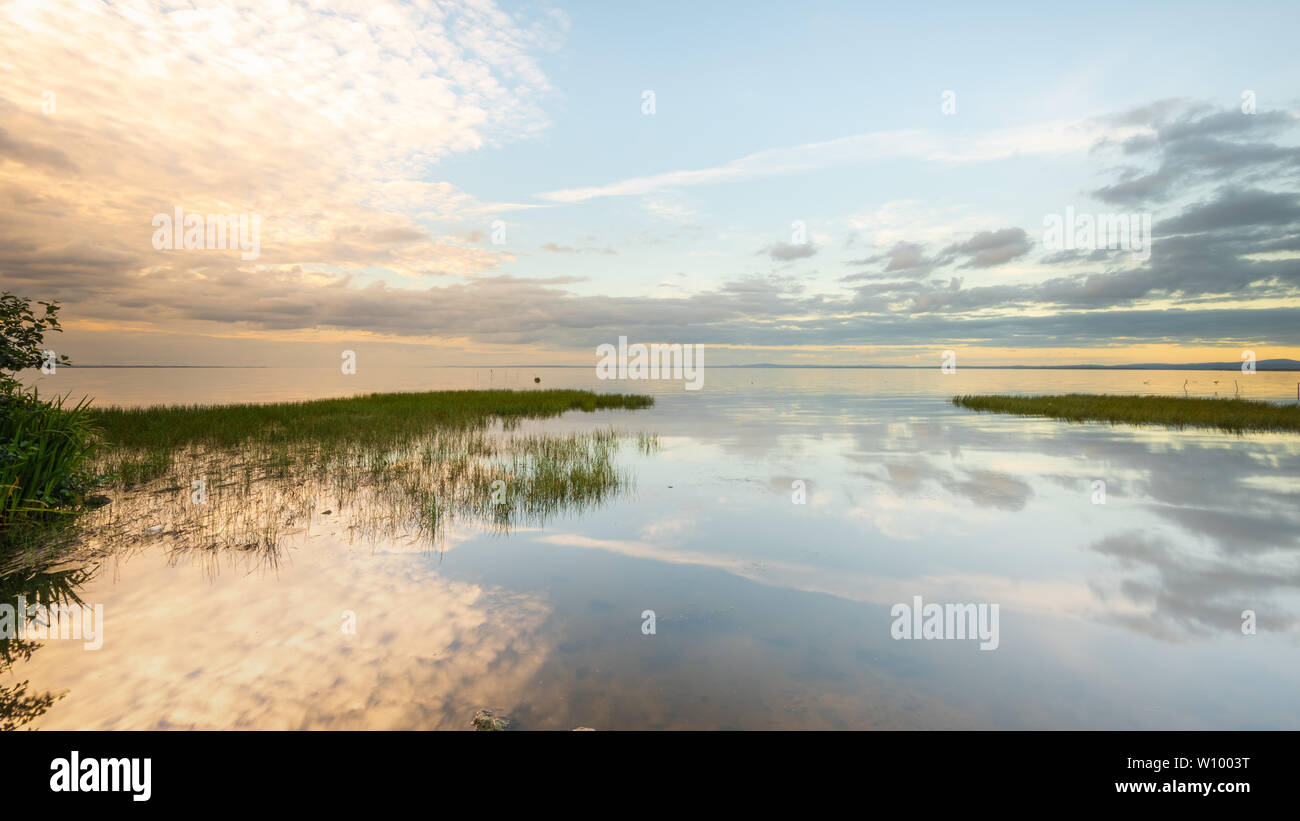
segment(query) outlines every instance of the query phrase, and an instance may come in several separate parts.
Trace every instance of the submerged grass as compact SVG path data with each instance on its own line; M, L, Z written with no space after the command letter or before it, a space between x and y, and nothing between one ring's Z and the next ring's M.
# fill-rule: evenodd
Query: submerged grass
M625 435L609 429L559 435L518 432L522 420L555 416L570 410L635 409L653 405L652 397L567 390L521 391L500 390L394 394L269 405L180 406L133 409L110 408L93 412L106 446L96 466L118 492L112 508L95 512L88 522L103 538L124 545L165 539L175 551L233 549L268 566L276 562L282 538L310 526L316 515L348 513L347 530L361 536L436 539L448 523L466 515L499 530L592 506L630 487L630 478L615 467L615 457L625 439L644 455L658 449L654 434Z
M1253 400L1154 396L1068 394L1039 396L984 395L963 395L952 398L952 404L978 411L1054 418L1077 422L1095 421L1144 425L1158 425L1178 428L1193 427L1218 429L1238 433L1250 431L1300 431L1300 406L1272 404Z
M517 391L503 390L410 393L379 393L349 398L270 404L201 405L95 409L91 412L112 455L104 470L127 487L167 475L179 449L200 447L211 450L239 447L259 449L265 463L286 470L294 458L289 452L309 446L325 460L341 451L381 450L433 430L478 430L497 420L508 428L522 419L552 417L571 410L638 409L654 405L652 396L605 394L574 390Z

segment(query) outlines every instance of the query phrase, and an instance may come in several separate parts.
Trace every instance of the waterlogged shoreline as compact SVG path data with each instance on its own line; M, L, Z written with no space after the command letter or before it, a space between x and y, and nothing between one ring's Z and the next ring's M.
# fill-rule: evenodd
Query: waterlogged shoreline
M132 410L112 408L96 412L107 446L98 466L119 493L142 487L152 496L176 496L182 506L151 513L146 519L166 519L175 525L150 524L201 536L204 543L273 551L278 531L310 515L317 500L327 498L366 513L373 528L384 533L403 528L433 538L448 521L468 514L503 529L518 521L539 522L560 510L578 510L631 487L631 480L613 462L624 437L609 428L559 435L518 433L519 421L557 416L566 411L649 407L651 397L567 391L510 391L501 390L389 394L273 405L177 406ZM646 453L657 445L652 434L641 433L635 446ZM140 518L117 517L113 531Z
M61 526L9 534L0 556L0 592L4 593L0 607L0 730L25 727L60 701L69 689L30 687L20 674L34 652L59 653L57 638L86 635L85 650L103 651L105 605L88 590L105 590L104 571L152 555L166 570L196 565L205 584L220 585L223 575L279 577L294 550L318 551L317 538L391 553L397 545L414 552L441 554L448 548L448 532L504 534L518 527L540 527L554 517L586 511L632 491L635 478L618 464L625 447L647 456L659 446L654 434L619 432L604 426L555 434L521 426L523 421L556 417L571 410L637 409L654 404L650 397L595 394L583 391L501 391L373 394L349 399L258 405L195 405L94 411L100 447L91 468L100 479L94 502ZM319 636L348 635L337 623L338 615L360 612L370 617L376 610L341 594L334 627ZM111 631L110 643L129 653L150 645ZM114 626L130 634L132 620L121 621L122 605L113 604ZM281 587L277 595L298 598L307 593ZM186 600L205 595L197 589Z

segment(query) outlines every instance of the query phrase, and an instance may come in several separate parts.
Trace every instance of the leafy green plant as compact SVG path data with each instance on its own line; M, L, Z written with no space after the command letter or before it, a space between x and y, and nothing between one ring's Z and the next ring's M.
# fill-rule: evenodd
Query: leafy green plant
M50 332L60 332L57 302L37 302L44 309L38 316L29 299L18 297L6 291L0 294L0 529L5 529L20 519L37 519L71 513L84 498L91 482L85 470L96 446L97 434L87 399L70 406L64 396L43 402L35 390L26 391L17 378L17 372L49 362L43 337ZM53 360L67 364L66 356Z
M62 331L58 318L59 304L52 302L37 302L44 310L39 317L32 308L31 300L17 296L6 291L0 294L0 392L8 396L21 392L21 386L15 375L18 371L41 366L47 357L44 339L46 333ZM54 360L59 364L68 364L67 356L59 356Z
M0 417L0 527L24 517L71 513L84 498L89 488L90 480L85 468L95 449L96 434L87 399L70 406L62 396L46 402L34 394L11 397Z

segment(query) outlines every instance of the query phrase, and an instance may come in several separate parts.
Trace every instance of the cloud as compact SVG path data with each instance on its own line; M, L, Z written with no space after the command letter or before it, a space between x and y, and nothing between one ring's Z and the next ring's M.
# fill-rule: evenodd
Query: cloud
M1125 158L1152 158L1155 167L1124 166L1117 181L1093 190L1092 194L1106 204L1137 205L1161 201L1205 183L1242 185L1284 178L1296 179L1300 172L1300 148L1263 141L1293 129L1299 120L1287 111L1264 111L1250 116L1235 109L1217 111L1183 101L1167 101L1162 105L1136 109L1124 116L1128 122L1144 122L1148 130L1118 142L1109 138L1099 141L1098 150L1118 145Z
M608 247L602 248L594 248L590 247L580 248L559 245L551 242L540 245L541 250L554 253L583 254L597 254L612 255L617 253L613 249Z
M885 159L909 159L932 163L955 164L989 162L1025 155L1057 156L1086 151L1100 140L1125 138L1134 132L1133 127L1107 126L1097 119L1036 123L979 134L950 135L914 129L872 132L829 140L761 151L709 168L671 171L626 179L607 184L547 191L537 195L540 199L560 203L574 203L602 197L621 196L645 196L654 192L788 174Z
M1300 345L1300 308L1238 309L1066 310L1047 315L964 315L962 311L991 302L1002 304L1033 297L1008 285L991 298L980 288L954 291L913 282L880 284L896 290L884 303L808 293L799 281L782 277L747 277L692 294L663 297L590 295L574 292L572 277L537 280L495 275L419 289L340 280L321 280L304 270L270 273L232 272L206 279L185 271L157 272L128 291L96 306L91 315L102 320L133 321L146 311L155 328L228 334L252 331L333 331L419 340L460 339L486 345L525 345L554 350L588 349L624 334L651 339L687 339L698 343L758 346L901 345L933 346L937 340L1008 347L1090 347L1126 343L1174 342L1228 344L1244 339L1260 345ZM927 310L894 310L889 303L914 296L932 301Z
M1193 205L1176 218L1162 223L1160 227L1160 234L1170 234L1213 231L1228 228L1267 226L1284 226L1300 223L1300 194L1228 187L1218 191L1213 199Z
M773 261L790 261L813 256L817 253L817 249L811 242L795 244L777 242L761 250L759 254L767 254Z
M1095 189L1092 195L1106 203L1120 204L1143 203L1163 196L1169 192L1178 177L1171 171L1160 171L1139 175L1135 169L1126 169L1121 181Z
M642 199L642 205L647 212L666 220L674 222L680 222L697 216L698 212L669 196L660 195L658 196L647 196Z
M0 157L28 166L47 166L57 171L74 174L77 168L67 154L56 148L16 139L9 134L4 128L0 128Z
M1100 248L1089 251L1076 249L1059 251L1043 257L1041 262L1046 265L1054 265L1083 262L1105 262L1120 252L1104 248Z
M0 75L0 161L6 165L0 185L0 276L41 283L55 298L82 295L92 276L96 296L133 292L134 284L188 268L209 277L235 276L232 255L155 251L151 244L153 215L181 206L191 213L258 214L262 219L260 269L283 266L407 277L481 274L510 259L501 249L472 249L455 236L441 237L429 227L435 221L486 222L485 213L528 206L482 203L449 183L430 179L439 161L453 154L530 137L548 126L539 104L550 91L535 54L549 47L558 17L531 22L505 14L488 2L325 8L244 0L197 8L147 1L134 4L8 4L0 39L7 67ZM43 114L43 89L52 93L56 109Z
M955 264L962 268L991 268L1025 255L1033 246L1023 229L1014 227L993 231L980 231L964 241L953 243L935 253L927 252L924 243L900 241L883 253L851 262L848 264L877 266L875 270L860 272L841 277L841 282L849 282L904 278L923 279L931 275L936 269ZM952 278L945 285L930 283L914 290L913 310L930 310L953 304L953 300L962 298L965 294L954 294L960 290L961 279ZM856 290L860 301L868 292L875 295L898 294L898 289L874 287L868 291L860 287Z
M945 249L944 253L966 256L970 258L961 266L981 268L999 265L1027 254L1032 245L1023 229L1013 227L994 231L981 232L965 242L954 244Z
M883 277L887 276L920 277L927 277L932 270L945 262L940 258L927 256L923 245L913 242L899 241L884 253L848 263L854 265L877 265L882 262L886 263L883 269L876 272L860 273L844 277L842 281L850 281Z
M854 307L871 311L906 311L912 314L1073 309L1107 310L1163 300L1168 304L1192 306L1217 299L1271 306L1300 296L1300 197L1293 190L1241 184L1241 179L1287 179L1290 149L1257 143L1226 143L1215 150L1217 160L1186 164L1188 154L1205 146L1188 147L1187 141L1227 135L1253 141L1261 133L1279 133L1300 123L1289 115L1260 114L1258 119L1181 102L1143 109L1159 116L1147 123L1153 141L1141 147L1163 170L1155 176L1134 177L1132 168L1114 169L1118 182L1098 190L1103 199L1113 196L1122 186L1143 182L1142 199L1161 210L1153 221L1155 239L1149 261L1138 263L1130 253L1105 249L1061 251L1039 259L1049 275L1036 281L963 287L959 281L927 281L906 289L868 284L855 285ZM921 242L896 244L892 253L856 261L865 264L887 262L883 269L844 276L842 282L861 283L914 272L919 279L950 264L977 269L999 265L1026 255L1033 243L1021 228L979 232L934 252ZM1095 263L1093 270L1077 273L1080 263ZM1071 269L1054 276L1051 268L1060 265Z
M65 302L65 317L105 326L213 335L348 334L564 349L586 348L625 334L717 344L768 346L932 345L936 342L1031 347L1232 340L1297 344L1300 232L1294 116L1273 111L1249 117L1183 101L1163 101L1108 117L1034 124L988 132L881 131L762 151L709 167L649 174L543 193L537 203L485 202L437 176L446 158L536 136L548 126L540 104L551 91L537 58L563 34L562 19L546 15L532 21L476 1L430 8L408 5L324 12L309 6L241 3L221 8L181 9L158 2L128 13L123 6L12 5L0 39L9 69L0 73L0 273L7 286ZM1105 164L1095 194L1103 202L1138 203L1157 211L1158 242L1148 263L1109 253L1051 254L1029 264L1034 239L1004 217L954 203L888 202L840 221L866 250L837 281L816 282L728 273L700 277L697 259L725 255L752 267L754 244L724 245L746 229L727 225L698 257L689 247L706 229L678 224L667 237L631 228L628 242L669 243L687 253L643 274L647 283L687 270L692 293L655 298L621 285L614 297L570 276L538 280L500 273L513 259L506 247L484 243L497 213L616 196L640 196L639 210L676 221L694 214L668 191L887 159L941 166L1066 156ZM193 213L257 213L263 217L262 256L253 264L221 251L155 251L150 218L178 205ZM586 238L530 245L549 255L613 254ZM775 243L757 252L778 264L813 257L819 245ZM40 91L53 86L58 112L42 114ZM1013 262L1017 279L991 275Z

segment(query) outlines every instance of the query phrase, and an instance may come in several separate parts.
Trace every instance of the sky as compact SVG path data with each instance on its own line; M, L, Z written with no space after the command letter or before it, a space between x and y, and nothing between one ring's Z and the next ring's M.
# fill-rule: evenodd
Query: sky
M0 2L0 289L61 304L65 333L48 341L75 364L332 365L344 349L367 350L397 365L593 364L597 346L618 340L706 345L712 364L937 364L948 349L968 365L1238 361L1242 353L1300 359L1300 61L1293 3L896 4L413 2ZM183 215L243 215L249 243L158 238L178 207ZM1108 241L1078 234L1084 216L1133 226Z

